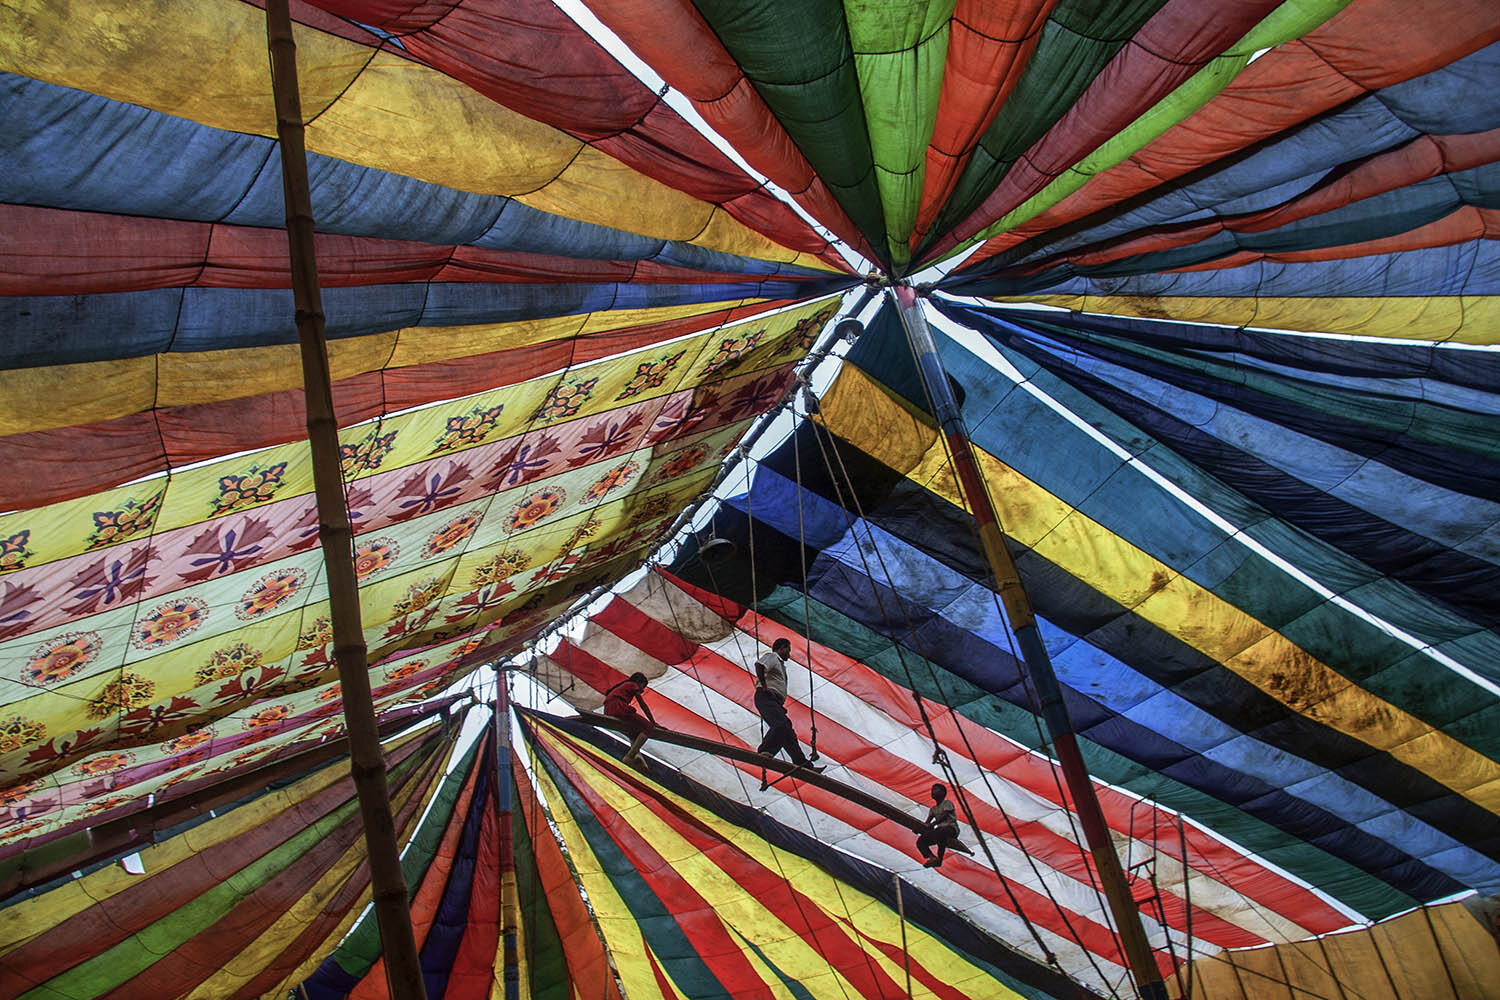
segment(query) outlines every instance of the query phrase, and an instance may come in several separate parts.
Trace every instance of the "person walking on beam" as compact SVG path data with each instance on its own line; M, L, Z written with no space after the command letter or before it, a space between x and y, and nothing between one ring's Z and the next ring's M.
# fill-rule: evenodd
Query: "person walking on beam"
M816 772L824 771L824 766L812 764L802 751L785 707L787 688L786 663L791 651L791 642L783 637L775 640L770 650L761 654L755 662L756 679L754 704L766 727L766 732L758 748L758 753L774 756L784 749L795 767ZM762 790L767 787L763 775Z

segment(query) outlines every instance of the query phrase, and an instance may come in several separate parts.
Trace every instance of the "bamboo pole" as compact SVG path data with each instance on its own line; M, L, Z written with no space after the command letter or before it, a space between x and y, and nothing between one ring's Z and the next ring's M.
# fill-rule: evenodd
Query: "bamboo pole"
M890 289L943 433L947 440L962 493L967 502L1028 673L1041 703L1040 709L1082 827L1087 844L1139 995L1148 1000L1166 1000L1165 983L1153 957L1136 904L1117 856L1072 727L1048 653L1037 628L1028 597L1005 544L1004 537L946 375L913 287L901 284Z
M519 1000L519 959L517 934L518 890L515 868L513 829L513 807L511 794L510 723L509 695L504 670L497 665L494 717L497 770L497 808L499 812L499 849L501 880L501 930L503 946L503 984L505 1000Z
M286 208L290 268L300 346L320 536L327 575L331 618L351 759L351 769L364 825L373 901L379 927L390 995L397 1000L427 1000L408 909L408 892L399 861L399 852L369 680L353 557L353 535L343 494L338 436L324 332L325 325L314 249L314 229L289 0L266 0L268 39Z

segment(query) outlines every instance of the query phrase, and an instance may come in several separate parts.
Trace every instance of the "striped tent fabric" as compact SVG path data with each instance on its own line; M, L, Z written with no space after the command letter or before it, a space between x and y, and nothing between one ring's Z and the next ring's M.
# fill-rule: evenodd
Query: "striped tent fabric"
M1252 1000L1263 979L1308 992L1483 997L1500 875L1497 396L1500 8L1491 0L208 0L55 0L0 11L0 941L1 996L115 997L386 996L385 972L346 759L364 695L339 677L360 637L428 997L863 996L911 995L1125 996L1134 986L965 499L888 289L930 325L1168 991ZM778 635L793 640L792 721L838 779L918 819L934 779L961 790L967 853L923 870L908 829L795 777L760 793L758 768L651 742L647 777L618 767L614 738L534 715L514 761L468 704L496 673L531 672L516 694L596 712L612 682L641 670L664 725L748 750L760 741L750 690L754 658ZM319 305L337 441L320 464L325 508L342 497L357 595L332 595L321 536L343 537L317 500L298 308L309 292L287 249L297 143L303 144ZM283 6L290 20L301 122L279 121L268 48ZM807 910L753 909L730 885L771 887ZM1411 968L1367 981L1345 953ZM697 555L710 534L735 543L722 565ZM336 631L333 608L354 605L359 627Z
M575 734L537 725L528 731L540 781L560 808L553 812L610 949L626 993L680 997L773 996L786 989L813 996L846 990L850 996L873 997L903 994L907 975L923 996L1085 996L1052 971L1021 962L971 927L955 926L956 916L918 887L904 885L905 932L890 899L895 891L889 872L828 848L795 829L744 808L687 779L664 773L665 786L641 777ZM1043 993L1016 975L1017 971L1050 990ZM922 927L927 920L941 925L932 932Z

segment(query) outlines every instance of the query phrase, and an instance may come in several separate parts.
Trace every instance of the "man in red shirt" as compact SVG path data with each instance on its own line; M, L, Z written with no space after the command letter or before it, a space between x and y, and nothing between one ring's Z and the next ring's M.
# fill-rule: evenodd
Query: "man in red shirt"
M637 731L629 750L623 758L623 762L639 769L642 765L639 751L656 723L649 707L642 696L649 683L644 673L636 672L625 680L614 685L606 692L603 710L605 714L631 724ZM632 702L638 703L645 714L644 718L636 712Z

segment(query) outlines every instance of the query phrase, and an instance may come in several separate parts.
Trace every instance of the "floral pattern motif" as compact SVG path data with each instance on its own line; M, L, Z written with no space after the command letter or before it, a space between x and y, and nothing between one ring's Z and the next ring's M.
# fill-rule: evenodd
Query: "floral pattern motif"
M448 418L444 431L435 442L429 456L481 443L495 427L504 408L503 403L490 407L476 407L466 414Z
M160 649L197 630L206 621L209 611L207 603L200 598L188 596L172 600L158 606L137 623L133 631L132 644L140 649L148 650Z
M45 738L47 731L45 725L21 716L13 716L6 720L0 721L0 753L7 753Z
M194 685L199 686L218 680L235 677L247 670L261 666L263 653L245 643L236 643L230 646L216 650L211 656L207 664L197 670L194 675Z
M148 705L155 691L155 682L138 674L123 671L119 678L106 684L98 696L88 703L86 714L93 719L103 719L120 712L126 712Z
M596 377L584 380L565 379L550 390L532 417L533 422L552 422L570 417L576 414L592 393L599 379Z
M74 766L73 771L80 776L89 777L117 771L131 763L133 759L131 754L123 752L114 752L97 756Z
M721 341L720 346L714 355L699 372L700 377L707 378L727 373L737 367L740 359L757 345L767 332L763 328L744 337L727 338Z
M551 486L542 489L528 496L513 507L504 522L504 529L507 534L530 528L559 509L566 500L566 493L560 486Z
M662 356L654 360L642 363L638 366L635 374L631 380L614 399L618 402L643 393L664 384L668 376L687 351L685 347L675 354Z
M150 531L153 527L165 493L164 488L142 501L132 498L116 510L91 513L95 528L88 541L86 550L92 550L108 546Z
M837 306L828 306L811 316L798 321L792 329L782 340L773 356L778 357L798 353L805 353L811 349L823 327L837 312Z
M407 615L427 607L441 598L446 589L445 580L437 578L430 578L408 588L407 596L396 602L393 608L393 615L397 617Z
M581 498L581 503L591 503L601 500L608 494L624 487L639 471L640 467L635 461L627 461L611 469L591 485Z
M284 485L284 477L288 463L280 462L263 468L254 464L241 475L221 477L219 481L219 496L212 501L210 517L216 517L269 502Z
M27 682L44 686L52 685L76 675L97 657L102 646L102 640L98 633L89 631L66 633L35 650L22 673Z
M400 681L415 675L427 669L429 665L427 661L419 659L407 662L387 672L387 678L391 681Z
M354 560L355 570L357 579L362 581L387 569L395 560L399 553L399 547L395 540L387 537L379 537L362 542L356 550Z
M288 567L263 576L243 594L237 603L235 612L238 619L249 621L276 610L290 601L305 584L307 575L301 568Z
M473 535L483 517L482 511L473 510L453 518L429 536L422 550L422 558L427 559L449 552Z
M283 721L290 716L291 706L284 704L280 704L262 709L251 714L245 721L245 728L250 731L262 731Z
M346 480L357 476L362 473L377 470L393 449L395 440L399 431L394 430L387 434L381 435L376 429L372 431L358 443L353 445L340 444L340 461L343 475Z
M699 466L708 457L709 449L705 446L699 445L684 449L675 455L661 466L657 475L658 480L667 480L675 478Z
M27 547L30 537L30 530L26 529L0 540L0 573L9 572L24 568L27 560L35 554Z
M524 571L532 564L532 558L524 552L513 550L506 550L499 553L473 571L469 586L476 588L499 582L509 577Z
M333 636L331 620L327 615L316 619L309 628L302 631L299 635L297 646L298 651L322 647L332 641Z
M0 791L0 809L7 809L24 801L43 788L44 782L40 779L23 783Z
M163 751L168 755L174 756L183 752L211 741L214 735L212 727L203 727L166 741L162 745Z

